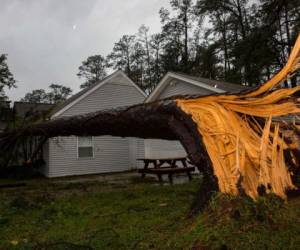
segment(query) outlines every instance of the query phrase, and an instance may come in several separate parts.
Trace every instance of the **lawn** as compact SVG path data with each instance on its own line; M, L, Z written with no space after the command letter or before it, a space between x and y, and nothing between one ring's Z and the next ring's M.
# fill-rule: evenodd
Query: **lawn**
M112 183L101 181L96 181L80 183L47 183L39 182L26 188L8 189L1 189L0 194L0 249L300 249L300 198L295 198L286 204L275 197L261 198L257 203L245 198L233 198L228 196L216 194L205 211L192 218L186 218L198 190L200 179L196 179L191 182L171 186L167 185L161 186L150 180L143 182L136 178L131 178L128 182Z

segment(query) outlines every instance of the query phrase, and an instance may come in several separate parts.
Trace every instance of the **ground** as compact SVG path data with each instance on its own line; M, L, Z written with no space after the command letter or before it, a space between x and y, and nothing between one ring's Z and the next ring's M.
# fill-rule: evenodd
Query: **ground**
M40 179L28 181L27 185L14 188L0 188L0 249L174 249L300 249L300 198L295 198L286 203L275 197L260 198L256 203L246 198L235 198L224 195L216 194L205 211L194 217L189 217L189 212L199 188L201 179L196 177L192 182L183 182L172 186L168 185L159 185L155 179L149 178L142 180L137 176L129 174L107 175L89 178L72 178L53 180ZM16 183L6 179L5 183Z

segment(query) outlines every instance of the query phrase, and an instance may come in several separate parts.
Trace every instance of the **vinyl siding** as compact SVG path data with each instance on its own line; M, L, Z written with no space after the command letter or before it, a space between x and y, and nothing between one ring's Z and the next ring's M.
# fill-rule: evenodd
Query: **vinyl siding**
M50 140L50 155L52 156L50 160L49 177L54 177L72 175L81 175L88 174L112 172L129 170L132 167L129 160L129 143L128 139L124 138L106 136L93 138L94 146L94 157L80 158L77 157L77 136L72 136L70 137L59 137Z
M141 168L144 166L142 162L137 160L139 158L144 158L145 156L145 146L144 139L134 138L129 138L129 146L130 158L130 162L131 166L134 166L134 168Z
M165 98L176 95L194 94L198 94L205 95L212 94L213 92L209 90L202 88L186 82L175 80L173 80L163 89L157 98L158 99L156 100Z
M69 116L83 114L90 112L94 112L100 110L109 109L118 107L131 105L141 103L144 101L144 97L138 91L135 87L131 86L122 85L117 83L107 83L91 94L64 112L61 116Z
M77 136L72 136L68 137L62 137L54 138L49 140L49 161L48 159L49 171L44 173L49 177L55 177L73 175L79 175L123 171L138 167L139 164L135 158L144 157L144 141L140 139L113 137L109 136L93 137L94 147L94 158L77 158ZM123 75L117 74L114 78L90 94L62 113L59 117L64 117L82 114L99 110L107 109L131 105L143 102L145 98Z
M155 140L151 140L147 139L149 140L145 140L145 158L168 158L186 156L187 154L179 141ZM157 100L165 98L176 95L195 94L207 95L213 93L209 90L196 86L192 84L174 79L163 89L162 89L160 94L158 95Z

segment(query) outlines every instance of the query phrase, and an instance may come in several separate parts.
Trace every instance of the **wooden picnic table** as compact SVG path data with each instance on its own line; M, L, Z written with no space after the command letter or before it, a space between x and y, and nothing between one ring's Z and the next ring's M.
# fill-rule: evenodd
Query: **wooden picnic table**
M159 181L162 181L162 175L164 174L168 174L168 176L170 183L173 183L173 174L180 173L187 173L190 181L192 178L191 172L195 171L195 167L189 166L187 164L187 157L175 157L173 158L138 158L137 160L143 161L144 163L144 167L143 169L139 169L138 172L142 174L142 178L144 178L146 174L154 174L158 176ZM182 163L183 167L178 167L177 162ZM154 167L149 167L150 164L154 165L152 166ZM168 164L167 166L163 166L164 164Z
M169 166L174 168L178 167L176 164L177 162L181 162L184 167L187 167L187 157L177 157L173 158L137 158L139 159L136 159L144 162L144 169L148 168L150 164L153 164L154 168L158 168L162 167L162 165L166 163L170 165Z

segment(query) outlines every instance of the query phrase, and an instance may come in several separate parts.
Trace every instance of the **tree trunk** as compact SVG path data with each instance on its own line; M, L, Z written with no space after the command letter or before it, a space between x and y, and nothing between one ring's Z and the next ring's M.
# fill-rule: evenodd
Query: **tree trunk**
M184 61L183 59L185 66L186 69L188 61L189 60L188 49L188 15L187 11L188 11L186 8L184 15L184 21L183 19L184 25Z

